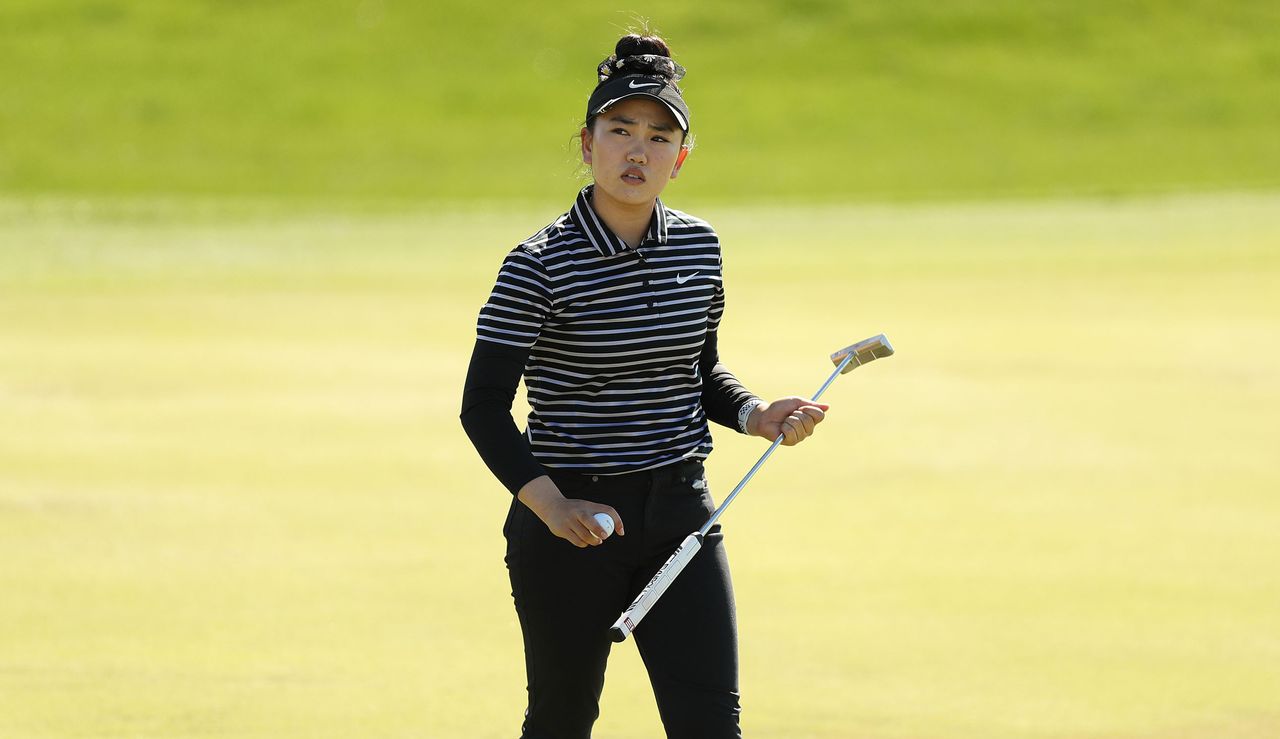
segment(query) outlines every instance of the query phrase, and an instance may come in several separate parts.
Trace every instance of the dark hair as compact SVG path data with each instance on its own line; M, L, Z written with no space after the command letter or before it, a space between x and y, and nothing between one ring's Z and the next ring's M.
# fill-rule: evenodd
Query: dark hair
M670 48L664 39L657 35L647 32L643 35L633 32L621 37L616 44L614 53L597 64L597 87L605 82L614 74L624 70L628 74L641 74L663 78L673 84L684 76L685 70L672 59ZM593 126L596 115L589 115L583 125L589 129Z
M659 36L651 34L647 35L642 35L638 33L629 33L618 40L615 49L615 55L619 57L653 54L667 57L671 56L670 49L665 40Z

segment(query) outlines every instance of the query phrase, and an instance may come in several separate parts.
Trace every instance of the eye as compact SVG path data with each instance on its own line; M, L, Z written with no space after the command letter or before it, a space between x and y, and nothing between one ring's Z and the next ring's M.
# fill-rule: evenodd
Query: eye
M624 128L616 128L612 130L612 134L613 133L621 135L629 135L629 132Z
M658 142L662 143L666 143L668 140L667 138L660 136L654 136L652 140Z

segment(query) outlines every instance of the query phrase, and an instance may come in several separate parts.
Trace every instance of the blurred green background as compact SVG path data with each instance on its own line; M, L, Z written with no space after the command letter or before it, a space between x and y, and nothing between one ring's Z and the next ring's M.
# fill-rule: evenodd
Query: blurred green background
M851 198L960 198L1276 186L1280 159L1280 6L1270 1L1052 2L1033 0L842 2L832 0L655 2L633 9L595 2L485 4L449 1L110 2L106 0L8 0L0 10L0 69L6 70L0 109L0 188L8 192L485 200L532 199L559 202L576 169L571 147L598 64L622 29L644 16L666 34L689 73L685 86L700 144L681 191L694 200L842 201Z
M719 345L731 368L762 396L810 393L829 371L829 351L883 331L899 352L834 384L831 416L813 440L775 456L724 520L740 613L744 726L748 737L1007 739L1271 738L1280 734L1280 468L1275 452L1280 388L1280 5L1263 2L659 2L627 10L595 3L5 1L0 6L0 738L512 737L525 704L520 639L502 563L501 522L510 499L475 456L456 419L477 314L506 250L566 209L581 180L572 144L595 65L639 16L667 35L685 66L698 146L664 201L712 221L724 242L729 303ZM662 733L639 657L628 643L615 651L596 736L643 739ZM721 496L763 451L762 444L719 429L708 475Z

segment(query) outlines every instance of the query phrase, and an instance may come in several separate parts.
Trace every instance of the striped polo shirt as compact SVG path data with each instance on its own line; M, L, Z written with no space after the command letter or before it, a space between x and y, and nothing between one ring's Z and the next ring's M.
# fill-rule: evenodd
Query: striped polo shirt
M698 362L708 332L717 330L724 306L719 238L706 222L657 203L648 233L635 250L610 231L591 206L592 185L581 190L571 210L514 248L504 260L493 291L479 314L477 336L482 341L530 350L523 374L531 410L526 433L534 456L545 468L588 469L609 475L656 468L681 459L707 457L713 444L701 402L703 380Z

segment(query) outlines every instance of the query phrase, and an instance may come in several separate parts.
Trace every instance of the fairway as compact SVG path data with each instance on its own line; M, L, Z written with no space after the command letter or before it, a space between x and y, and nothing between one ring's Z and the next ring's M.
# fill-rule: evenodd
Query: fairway
M825 394L831 416L811 442L777 453L723 520L740 611L744 732L751 738L922 737L933 739L1274 737L1280 734L1280 472L1275 453L1280 400L1280 195L1227 194L1139 200L718 210L682 204L721 233L728 291L721 356L761 396L811 393L830 371L829 352L884 331L898 354L844 377ZM0 737L478 738L515 736L525 698L520 640L502 562L501 525L509 497L478 460L456 420L475 319L505 251L558 210L332 214L221 206L198 210L131 203L7 200L0 207ZM641 739L661 735L647 682L631 643L616 648L596 736ZM718 428L708 476L721 497L761 453L765 444Z

